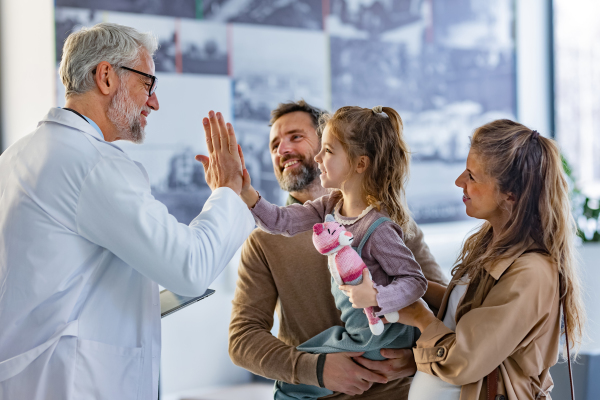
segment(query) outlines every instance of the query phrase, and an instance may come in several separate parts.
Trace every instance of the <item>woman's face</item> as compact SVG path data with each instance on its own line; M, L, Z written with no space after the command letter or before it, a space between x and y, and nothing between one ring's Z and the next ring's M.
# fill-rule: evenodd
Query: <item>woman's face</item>
M510 215L510 211L512 206L512 196L502 193L498 190L497 181L486 173L483 159L478 154L471 150L468 155L466 169L455 181L455 185L463 189L463 201L466 206L466 214L472 217L489 221L493 227L502 228Z

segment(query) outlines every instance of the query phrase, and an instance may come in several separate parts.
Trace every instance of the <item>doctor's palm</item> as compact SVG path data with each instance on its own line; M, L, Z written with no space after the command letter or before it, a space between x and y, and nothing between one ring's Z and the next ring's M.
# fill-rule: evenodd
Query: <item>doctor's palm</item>
M238 146L233 128L230 122L226 124L221 113L215 113L211 111L208 118L203 118L203 124L205 132L209 156L197 155L196 160L202 162L205 172L205 178L208 185L212 191L220 187L230 187L235 193L239 195L242 189L243 180L242 173L242 164L238 150Z

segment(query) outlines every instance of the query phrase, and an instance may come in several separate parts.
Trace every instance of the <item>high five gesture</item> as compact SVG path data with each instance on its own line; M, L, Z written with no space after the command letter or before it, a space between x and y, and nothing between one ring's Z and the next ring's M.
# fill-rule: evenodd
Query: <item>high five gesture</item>
M203 118L203 123L209 155L197 155L196 160L202 162L205 172L205 178L208 185L212 191L220 187L230 187L235 193L239 195L242 189L243 181L243 169L238 146L233 127L230 123L225 123L223 115L219 112L215 113L210 110L208 118Z

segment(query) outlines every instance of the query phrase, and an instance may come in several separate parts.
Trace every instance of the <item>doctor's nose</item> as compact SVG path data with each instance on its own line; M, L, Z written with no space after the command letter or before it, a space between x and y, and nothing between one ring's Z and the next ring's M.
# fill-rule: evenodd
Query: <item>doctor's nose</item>
M157 111L159 110L159 104L156 92L154 92L148 99L146 105L152 109L152 110Z

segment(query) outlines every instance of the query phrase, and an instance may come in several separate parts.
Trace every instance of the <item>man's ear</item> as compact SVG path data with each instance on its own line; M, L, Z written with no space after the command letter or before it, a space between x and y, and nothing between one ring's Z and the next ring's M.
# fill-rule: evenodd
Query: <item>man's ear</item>
M356 168L356 172L360 174L364 172L368 167L370 165L370 161L369 157L363 155L358 157L358 160Z
M114 92L117 86L117 77L116 73L111 64L105 61L100 62L95 69L95 74L94 79L99 91L104 95L108 95L112 92Z

